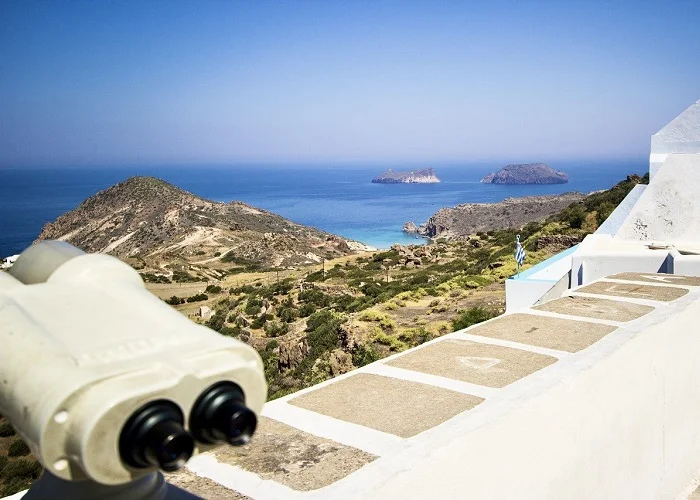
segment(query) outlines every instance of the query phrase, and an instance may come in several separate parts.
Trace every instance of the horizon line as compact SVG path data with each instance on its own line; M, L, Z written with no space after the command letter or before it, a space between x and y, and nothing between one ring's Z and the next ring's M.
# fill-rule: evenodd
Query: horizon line
M25 164L15 163L0 164L0 170L33 169L62 169L141 168L145 167L154 168L238 167L243 166L258 167L324 167L328 168L352 166L390 166L404 165L408 166L421 165L425 168L438 166L450 168L461 165L470 166L487 163L502 164L553 163L620 161L649 161L649 156L631 156L611 155L609 156L592 156L552 158L532 158L524 159L502 158L449 159L435 160L404 160L400 159L362 160L241 160L188 162L166 161L142 162L85 162L45 163L34 162Z

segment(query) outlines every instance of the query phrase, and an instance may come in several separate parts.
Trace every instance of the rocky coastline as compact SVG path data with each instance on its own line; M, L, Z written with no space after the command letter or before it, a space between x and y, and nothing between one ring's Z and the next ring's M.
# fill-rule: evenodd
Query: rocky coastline
M449 208L443 208L439 210L424 223L417 226L412 220L403 225L403 231L412 234L417 234L432 239L443 238L448 240L465 238L477 232L520 227L530 222L543 220L585 197L582 193L572 192L559 195L537 196L517 198L509 198L497 203L478 203L464 204Z

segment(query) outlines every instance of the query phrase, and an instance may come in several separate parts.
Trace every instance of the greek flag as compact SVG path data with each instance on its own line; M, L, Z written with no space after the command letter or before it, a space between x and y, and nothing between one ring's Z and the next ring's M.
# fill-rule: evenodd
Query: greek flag
M516 235L516 245L515 258L519 266L522 265L525 259L526 255L526 253L520 242L520 235Z

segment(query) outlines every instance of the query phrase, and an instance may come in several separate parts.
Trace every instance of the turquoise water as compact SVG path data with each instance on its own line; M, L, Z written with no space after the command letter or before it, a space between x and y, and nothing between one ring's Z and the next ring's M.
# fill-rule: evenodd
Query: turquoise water
M133 175L149 175L159 177L202 197L225 202L237 200L272 211L301 224L309 225L381 248L387 248L394 243L415 243L423 240L402 233L402 225L409 220L420 225L439 209L463 203L497 202L509 197L560 193L568 191L587 192L609 188L629 174L646 172L649 164L641 160L548 162L552 168L569 172L569 184L512 186L479 184L479 180L488 172L498 170L503 164L487 163L432 165L443 182L436 184L372 184L371 179L386 169L406 170L428 165L364 165L312 167L301 165L140 166L136 167L26 168L0 168L0 257L18 253L35 239L45 224L77 206L85 198Z

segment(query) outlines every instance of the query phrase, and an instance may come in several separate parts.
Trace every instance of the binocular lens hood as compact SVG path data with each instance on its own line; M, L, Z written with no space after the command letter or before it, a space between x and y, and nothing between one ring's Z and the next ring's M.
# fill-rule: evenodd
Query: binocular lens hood
M219 442L226 442L234 446L244 445L249 442L257 426L256 414L245 405L245 397L240 387L232 382L224 381L213 385L200 396L193 407L190 420L190 429L196 440L204 443L211 444Z
M193 453L195 444L193 438L183 427L184 419L179 407L173 403L165 400L159 400L148 404L137 410L127 422L121 433L119 447L122 460L133 467L144 468L155 466L164 471L169 472L175 471L184 466Z

